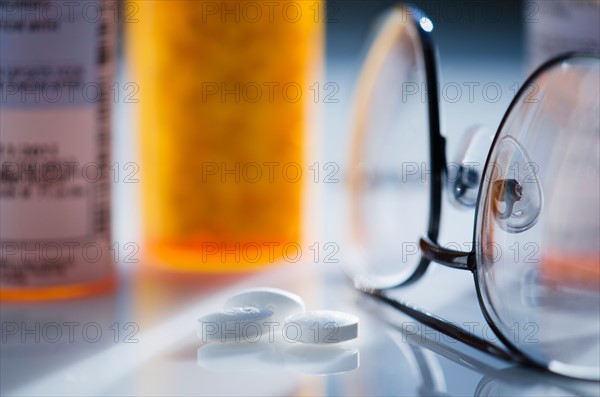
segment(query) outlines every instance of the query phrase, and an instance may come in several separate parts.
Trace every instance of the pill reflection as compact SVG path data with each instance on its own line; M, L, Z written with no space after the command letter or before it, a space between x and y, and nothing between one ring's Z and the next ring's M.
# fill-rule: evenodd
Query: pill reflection
M342 373L352 371L359 367L359 350L350 346L337 345L319 346L312 346L293 344L286 342L276 342L260 341L255 343L247 342L233 343L212 343L204 345L197 350L197 365L201 368L216 372L248 372L283 371L288 370L306 374L323 375Z

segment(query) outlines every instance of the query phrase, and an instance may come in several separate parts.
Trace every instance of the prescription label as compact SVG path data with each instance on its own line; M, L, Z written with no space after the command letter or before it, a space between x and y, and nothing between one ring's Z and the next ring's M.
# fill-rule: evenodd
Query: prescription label
M110 91L113 75L113 57L115 34L114 11L106 8L107 3L99 0L82 2L64 1L1 1L0 8L0 287L39 287L92 282L107 276L113 265L109 251L110 229Z

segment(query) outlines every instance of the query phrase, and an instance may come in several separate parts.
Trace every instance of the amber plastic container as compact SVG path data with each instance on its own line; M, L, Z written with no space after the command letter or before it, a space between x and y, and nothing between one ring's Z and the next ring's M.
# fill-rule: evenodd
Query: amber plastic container
M308 174L307 154L313 121L322 60L324 3L319 1L266 3L237 1L215 2L185 1L137 1L132 3L139 22L129 25L129 52L132 58L133 72L139 87L139 126L143 204L143 224L146 261L171 270L210 272L227 272L253 269L276 263L283 258L295 259L301 241L303 202Z

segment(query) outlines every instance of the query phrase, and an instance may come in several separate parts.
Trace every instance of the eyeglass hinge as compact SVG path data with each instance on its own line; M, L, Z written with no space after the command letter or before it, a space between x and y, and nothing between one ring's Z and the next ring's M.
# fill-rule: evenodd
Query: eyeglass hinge
M420 246L423 256L429 260L453 268L473 271L475 265L474 257L471 252L459 251L448 249L439 245L427 237L422 237L420 240Z

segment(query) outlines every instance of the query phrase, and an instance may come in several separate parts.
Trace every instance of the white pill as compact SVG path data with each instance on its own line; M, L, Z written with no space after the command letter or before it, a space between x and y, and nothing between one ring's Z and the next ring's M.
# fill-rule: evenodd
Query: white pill
M285 324L283 332L285 339L290 342L298 342L310 344L324 344L339 343L356 338L358 333L358 324L359 320L356 316L342 312L325 310L298 313L285 319Z
M272 311L266 308L248 307L237 307L226 309L222 311L204 316L199 319L198 332L198 336L205 342L226 342L257 341L268 327L264 322L270 322L273 315Z
M273 288L257 288L247 290L232 297L227 300L224 306L226 308L248 306L267 309L274 313L270 321L282 325L286 317L301 312L305 312L305 306L303 301L299 296L284 290Z

